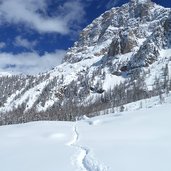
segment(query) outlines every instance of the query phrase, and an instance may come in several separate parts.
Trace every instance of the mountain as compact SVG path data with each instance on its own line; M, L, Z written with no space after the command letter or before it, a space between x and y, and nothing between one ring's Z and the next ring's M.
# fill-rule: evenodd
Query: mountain
M163 93L168 93L171 89L171 81L170 77L171 65L171 9L160 6L149 0L131 0L126 4L107 11L96 19L81 32L79 40L75 43L73 47L69 49L63 60L63 63L50 71L36 76L23 76L25 75L0 77L0 109L1 115L0 120L0 124L5 124L25 122L37 120L74 120L78 117L83 115L92 116L99 115L103 110L106 114L109 108L114 110L118 107L121 111L126 110L123 105L142 99L150 98L153 96L159 96L162 102Z

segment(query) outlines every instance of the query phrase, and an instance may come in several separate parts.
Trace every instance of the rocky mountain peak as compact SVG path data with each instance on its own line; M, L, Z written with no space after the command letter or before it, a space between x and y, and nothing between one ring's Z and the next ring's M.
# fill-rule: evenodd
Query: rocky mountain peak
M128 53L134 50L139 44L140 39L144 39L151 34L155 30L159 23L159 26L163 19L168 16L169 10L154 3L150 0L130 0L130 2L119 7L115 7L110 10L106 12L96 19L81 32L79 41L75 43L74 47L70 49L64 59L64 62L67 61L71 63L77 62L83 59L97 57L103 55L115 55ZM111 51L111 46L115 47Z

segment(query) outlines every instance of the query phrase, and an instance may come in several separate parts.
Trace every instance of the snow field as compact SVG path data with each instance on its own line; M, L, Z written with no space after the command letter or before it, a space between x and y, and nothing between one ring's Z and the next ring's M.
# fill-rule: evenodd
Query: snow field
M171 171L171 166L170 162L171 154L171 104L168 97L167 99L168 103L160 105L155 105L156 101L154 99L150 104L151 108L143 108L139 110L106 115L87 119L75 122L34 122L25 124L6 126L0 126L0 163L2 171L57 171L55 170L64 171L136 171L162 171L160 170ZM136 106L135 104L131 106Z

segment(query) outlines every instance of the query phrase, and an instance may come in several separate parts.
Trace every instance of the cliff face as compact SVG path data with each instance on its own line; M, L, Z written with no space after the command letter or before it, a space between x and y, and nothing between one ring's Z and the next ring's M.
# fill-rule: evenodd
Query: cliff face
M140 47L145 39L149 38L150 35L155 31L156 31L159 26L163 27L165 21L165 17L169 17L168 16L170 10L157 5L150 1L144 1L140 2L133 0L119 8L113 8L109 11L106 12L96 19L87 27L81 33L79 41L75 43L75 46L69 50L64 60L73 63L86 58L95 56L109 54L107 55L112 56L129 53Z
M49 119L70 120L74 119L78 115L86 114L91 115L97 114L101 110L122 105L137 100L161 94L167 91L171 88L170 82L171 58L171 9L165 8L158 5L149 0L130 0L130 2L119 7L107 11L95 20L83 30L78 41L68 51L61 65L50 71L41 75L35 77L29 76L16 76L0 77L0 93L1 97L0 102L0 110L2 123L11 122L23 122L33 120Z

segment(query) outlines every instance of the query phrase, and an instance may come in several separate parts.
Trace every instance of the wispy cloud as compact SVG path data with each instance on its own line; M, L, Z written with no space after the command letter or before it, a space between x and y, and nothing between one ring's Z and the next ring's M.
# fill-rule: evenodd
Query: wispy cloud
M47 11L48 7L50 1L46 0L0 0L0 15L1 23L5 22L17 24L24 24L29 28L31 28L36 30L41 33L50 32L54 32L62 34L67 34L71 31L72 27L72 25L76 23L77 22L81 22L85 13L84 10L83 4L78 0L69 0L62 4L58 5L57 10L57 11L60 10L55 15L51 16L49 16Z
M56 52L50 53L46 53L42 56L35 52L27 53L14 54L10 53L0 53L0 72L12 72L18 74L16 73L32 74L32 75L47 71L53 67L57 66L57 65L61 64L63 58L65 54L65 51L63 50L57 50Z
M118 5L118 4L120 0L111 0L106 4L106 8L109 9L117 5Z
M15 39L14 45L16 46L23 47L27 49L28 49L32 50L37 44L38 43L35 39L35 41L29 41L28 39L24 38L20 37L22 36L17 36Z
M6 47L6 44L4 42L0 42L0 49L2 49Z
M84 21L85 12L84 9L84 2L81 0L66 0L64 1L60 0L56 0L55 3L50 0L0 0L0 25L6 24L11 25L13 24L20 28L20 24L24 25L28 32L32 29L43 35L45 33L57 33L63 35L73 33L72 35L77 31L79 24ZM11 52L0 52L0 72L9 72L13 71L14 73L35 74L46 71L60 64L65 54L65 50L56 50L55 52L47 53L43 55L38 55L40 54L34 50L39 41L30 41L26 36L16 35L16 37L12 43L15 46L19 47L23 47L27 49L32 50L32 52L28 53L23 52L18 54L14 54ZM50 5L53 5L56 4L55 8L56 10L49 12ZM6 43L0 42L0 49L6 47Z

